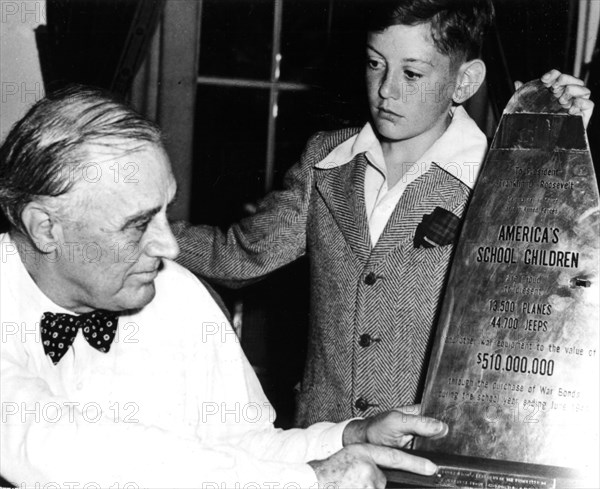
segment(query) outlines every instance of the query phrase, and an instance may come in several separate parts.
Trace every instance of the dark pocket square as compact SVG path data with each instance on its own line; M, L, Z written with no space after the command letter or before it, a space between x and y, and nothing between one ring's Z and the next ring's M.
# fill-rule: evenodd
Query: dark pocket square
M456 215L449 211L440 207L436 207L431 214L424 215L421 222L417 227L413 241L415 248L423 247L428 248L436 246L443 246L452 243L456 236L459 226L460 220Z

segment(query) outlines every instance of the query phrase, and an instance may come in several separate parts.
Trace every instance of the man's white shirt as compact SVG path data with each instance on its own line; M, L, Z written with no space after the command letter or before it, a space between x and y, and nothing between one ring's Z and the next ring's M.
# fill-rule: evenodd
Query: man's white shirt
M45 296L25 269L16 246L8 235L0 235L0 320L3 332L0 344L0 396L3 416L0 437L0 475L17 485L76 482L89 487L122 487L129 482L140 487L232 487L252 483L265 487L308 487L316 485L316 476L306 461L325 458L342 448L342 434L346 424L319 423L306 430L277 430L273 427L274 413L227 320L208 292L191 273L168 260L155 281L156 295L153 301L137 313L120 316L117 335L107 355L90 347L79 331L73 345L56 366L44 353L39 325L43 312L69 313Z

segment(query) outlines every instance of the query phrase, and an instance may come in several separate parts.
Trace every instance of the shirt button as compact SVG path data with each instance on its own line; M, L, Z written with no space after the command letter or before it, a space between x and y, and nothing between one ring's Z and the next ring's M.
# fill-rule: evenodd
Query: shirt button
M362 398L358 398L355 403L355 407L360 410L363 411L367 410L370 405L369 404L366 400Z
M371 273L367 274L364 280L364 283L368 285L372 285L376 283L378 277L377 276L374 272L369 272Z
M368 334L362 334L360 337L359 341L359 345L364 348L365 348L371 345L373 341L372 337Z

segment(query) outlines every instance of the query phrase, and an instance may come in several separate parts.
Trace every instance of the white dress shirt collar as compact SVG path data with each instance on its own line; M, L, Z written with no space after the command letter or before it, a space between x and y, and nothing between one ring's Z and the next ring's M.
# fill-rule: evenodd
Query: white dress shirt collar
M487 139L462 106L452 108L452 122L444 133L407 172L411 181L427 171L432 161L471 188L474 186L480 164L487 149ZM359 133L345 141L332 150L326 157L315 165L319 169L328 169L343 165L349 162L357 155L364 152L369 162L386 177L387 173L381 146L370 123L366 123Z
M370 123L366 124L359 133L340 144L315 166L321 169L330 169L349 163L357 154L364 153L369 163L365 173L364 188L364 195L367 218L372 247L377 243L389 219L407 186L429 170L434 163L471 188L473 187L482 161L487 149L487 139L463 108L459 106L452 110L452 120L447 129L419 159L408 168L401 179L392 188L388 187L387 170L381 145Z

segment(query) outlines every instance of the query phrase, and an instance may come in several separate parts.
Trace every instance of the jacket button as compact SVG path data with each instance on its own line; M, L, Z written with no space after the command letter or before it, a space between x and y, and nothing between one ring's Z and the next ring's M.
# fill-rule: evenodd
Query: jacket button
M363 411L367 410L370 405L366 400L362 398L358 398L355 403L355 407L360 410Z
M362 334L360 337L359 341L359 345L364 348L365 348L371 345L373 341L372 337L368 334Z
M371 273L367 274L364 280L364 283L368 285L372 285L376 283L378 277L377 276L374 272L369 272Z

